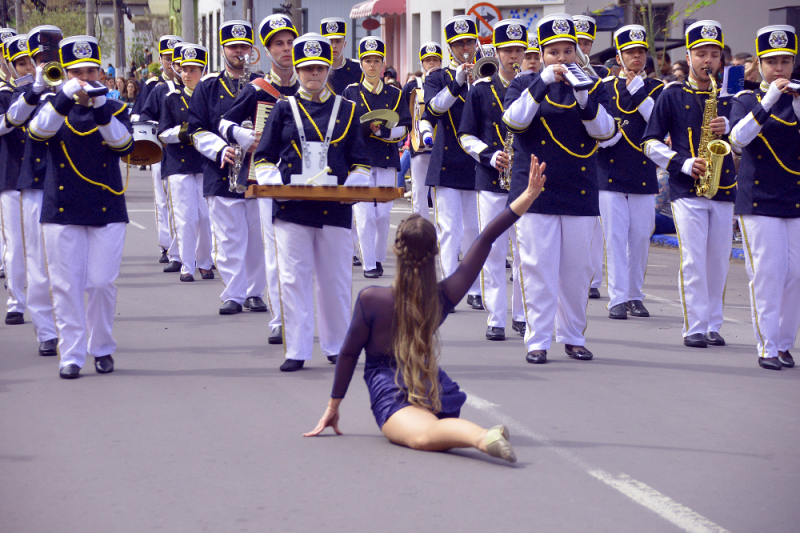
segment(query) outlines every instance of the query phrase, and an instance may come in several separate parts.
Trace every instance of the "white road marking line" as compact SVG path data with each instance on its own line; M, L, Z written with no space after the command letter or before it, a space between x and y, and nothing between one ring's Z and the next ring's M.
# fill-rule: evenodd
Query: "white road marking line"
M681 308L682 306L680 303L672 300L663 298L650 294L644 294L649 299L672 306ZM743 325L751 325L751 322L745 321L740 320L727 317L724 317L723 320L734 324ZM742 308L747 309L746 307L740 306L727 306L725 307L738 308Z
M584 471L596 479L615 489L635 502L650 510L688 533L729 533L725 529L649 486L622 473L615 475L601 469L594 468L572 452L554 445L548 438L538 434L519 422L497 410L498 405L464 391L468 394L467 405L482 411L506 426L515 433L534 439L541 446L550 449L570 463Z
M661 268L665 268L668 266L666 265L648 264L647 267Z
M127 211L128 213L147 212L153 212L156 210L154 209L128 209Z
M146 229L146 227L134 221L129 221L130 224L140 229Z

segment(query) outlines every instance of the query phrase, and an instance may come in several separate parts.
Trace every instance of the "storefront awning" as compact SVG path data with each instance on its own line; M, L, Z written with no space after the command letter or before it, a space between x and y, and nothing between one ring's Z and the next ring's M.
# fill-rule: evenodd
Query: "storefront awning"
M351 9L350 16L353 19L375 16L397 15L405 13L406 8L406 4L405 0L368 0L357 4Z

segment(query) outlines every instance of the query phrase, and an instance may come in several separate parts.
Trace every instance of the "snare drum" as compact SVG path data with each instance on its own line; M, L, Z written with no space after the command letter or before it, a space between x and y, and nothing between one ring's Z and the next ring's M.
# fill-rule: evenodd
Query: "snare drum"
M134 122L132 125L134 145L134 150L123 160L132 165L150 165L160 163L162 158L162 146L157 137L157 125L149 122Z

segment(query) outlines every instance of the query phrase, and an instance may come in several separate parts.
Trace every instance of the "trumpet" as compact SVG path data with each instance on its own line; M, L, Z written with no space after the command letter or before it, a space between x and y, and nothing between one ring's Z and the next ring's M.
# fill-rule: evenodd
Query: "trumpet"
M60 62L52 61L45 64L42 68L43 77L46 85L53 87L60 85L63 81L64 77L64 73Z

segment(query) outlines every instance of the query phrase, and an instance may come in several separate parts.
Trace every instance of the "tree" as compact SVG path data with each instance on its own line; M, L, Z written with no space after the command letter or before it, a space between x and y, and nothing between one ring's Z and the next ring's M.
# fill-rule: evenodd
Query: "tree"
M22 32L27 32L37 26L48 24L58 26L62 31L65 38L76 35L84 35L86 30L86 20L84 11L75 2L50 2L50 4L57 4L53 7L46 7L42 6L30 7L26 5L24 9L28 9L22 27L17 29ZM96 22L96 29L102 57L113 63L114 39L110 32L104 32L98 18Z

